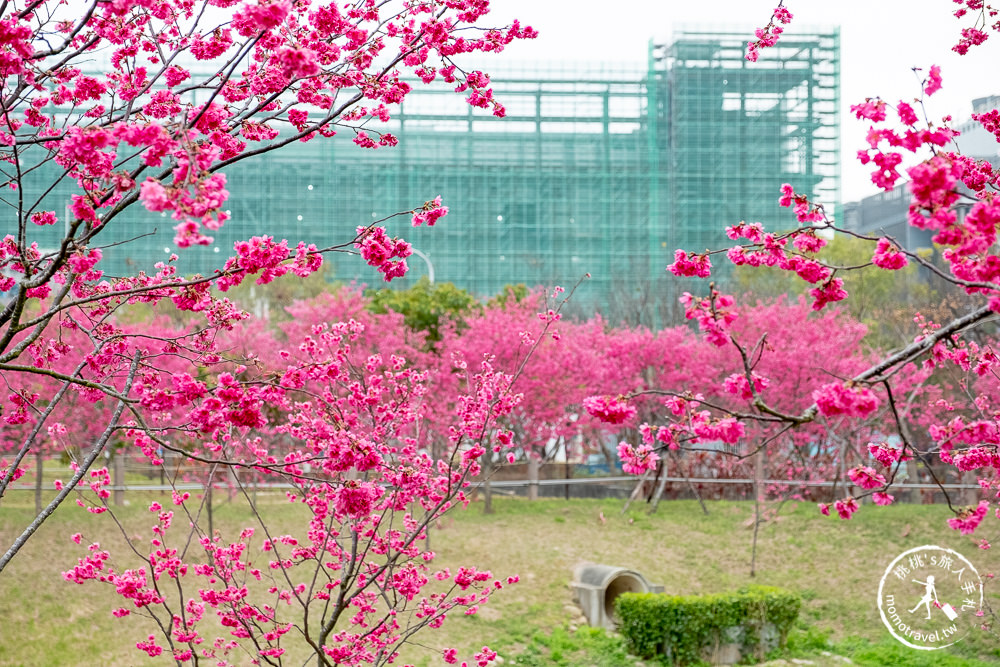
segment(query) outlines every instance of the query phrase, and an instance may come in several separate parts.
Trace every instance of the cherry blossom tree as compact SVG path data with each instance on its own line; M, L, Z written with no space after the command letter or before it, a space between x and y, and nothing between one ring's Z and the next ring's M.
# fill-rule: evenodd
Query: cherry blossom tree
M260 358L219 373L213 386L177 370L164 378L142 373L140 393L149 406L145 420L124 431L131 444L155 459L162 450L177 452L211 472L223 465L233 470L234 484L253 514L255 524L230 537L204 529L197 498L176 490L167 506L151 503L152 533L145 541L129 536L129 551L115 556L95 543L64 576L75 583L94 581L115 587L124 605L113 613L122 617L135 613L151 618L162 632L136 643L152 657L165 652L179 662L238 664L245 659L279 665L286 653L297 660L306 652L315 664L385 664L420 630L439 626L449 613L470 613L508 583L471 567L453 571L431 569L434 554L422 547L428 525L454 506L468 502L464 491L485 449L494 445L496 421L516 406L517 395L510 391L512 376L495 372L486 361L468 375L468 393L458 397L447 460L434 460L418 440L427 395L428 375L393 353L364 355L366 327L356 320L311 326L310 333L289 337L275 364ZM286 534L287 522L272 520L240 480L247 471L286 491L289 501L302 507L302 533ZM110 479L106 467L90 472L88 511L115 515L107 501Z
M247 234L230 257L205 276L181 276L172 257L148 273L111 277L102 270L103 254L131 205L172 217L177 249L212 243L211 235L228 222L225 168L244 161L266 166L262 157L295 143L347 135L361 149L389 149L399 141L383 125L414 86L443 85L464 96L469 105L505 115L485 73L462 67L468 54L501 52L512 41L536 36L527 26L484 27L490 5L479 0L377 1L314 3L291 0L87 0L6 2L0 10L0 155L10 233L0 240L0 352L4 422L0 498L25 471L24 462L71 432L72 477L56 483L56 493L0 557L0 573L44 521L72 495L89 511L110 516L110 472L98 463L111 446L125 447L158 466L171 451L210 487L222 470L236 492L246 494L242 478L252 475L289 488L289 499L303 506L302 533L280 535L249 496L256 523L237 536L222 536L201 523L197 499L176 491L169 506L150 505L153 538L130 541L120 556L94 543L66 578L113 585L125 604L115 615L138 613L151 617L161 632L135 644L151 657L165 652L176 661L279 663L290 644L320 664L382 664L418 631L439 625L456 608L470 613L505 583L473 568L452 572L430 570L433 554L418 546L429 521L466 500L463 491L483 452L494 446L498 420L516 404L511 375L497 372L481 359L471 360L464 392L456 398L446 456L435 460L426 453L420 428L427 409L427 373L395 353L412 351L403 342L378 354L361 353L401 327L367 326L360 314L343 322L316 321L308 332L291 326L276 340L223 295L251 276L261 286L284 275L306 277L319 269L325 252L354 252L388 280L405 274L410 247L377 222L344 230L342 244L325 247ZM415 225L433 225L448 209L433 193L402 214ZM139 323L132 311L166 319ZM475 659L485 665L493 654L485 648ZM174 511L186 517L178 531Z
M572 372L573 364L560 364L573 354L574 347L565 345L563 338L567 323L561 321L562 288L557 288L552 296L539 289L516 299L512 294L500 296L476 312L466 315L461 329L452 326L444 330L437 352L441 366L435 393L440 396L459 396L464 389L466 368L475 360L488 357L493 367L518 376L519 405L502 419L505 449L487 452L482 463L485 486L484 512L492 512L492 490L488 479L497 467L521 458L529 463L532 480L537 481L538 472L537 463L546 455L546 446L552 441L569 435L572 430L569 414L577 387L573 384L578 375ZM439 439L448 432L448 401L442 403L433 427Z
M769 497L811 497L816 489L782 480L814 482L836 478L845 461L865 460L864 446L873 434L885 431L885 414L838 417L829 431L811 423L775 435L772 423L740 419L741 408L752 394L744 372L744 356L750 358L755 393L765 397L779 397L788 404L804 410L812 401L810 393L815 386L857 373L873 361L872 353L861 344L866 328L843 313L831 310L812 318L806 301L779 300L747 305L732 325L732 336L753 345L742 349L732 345L717 345L681 326L651 332L617 330L609 338L615 342L609 350L615 362L608 365L624 372L617 379L617 393L593 397L583 404L594 418L606 422L608 432L625 436L618 449L628 471L641 474L656 471L659 481L652 495L654 509L666 485L666 476L777 479L764 492Z

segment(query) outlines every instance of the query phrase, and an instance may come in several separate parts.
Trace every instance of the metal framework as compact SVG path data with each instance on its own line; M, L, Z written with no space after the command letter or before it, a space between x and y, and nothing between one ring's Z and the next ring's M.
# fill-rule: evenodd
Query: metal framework
M724 227L744 219L791 224L791 216L777 208L778 186L785 181L837 208L839 192L839 34L837 30L785 37L754 65L743 60L744 35L681 30L670 45L650 45L647 67L555 70L541 67L514 75L494 76L495 95L508 108L505 120L471 108L453 91L417 86L384 130L401 137L396 149L359 150L349 130L331 141L305 142L269 154L264 161L227 168L232 220L217 234L214 247L182 250L179 268L183 273L206 272L228 254L234 241L257 233L327 246L350 238L356 227L441 195L451 212L434 228L410 228L407 216L390 222L390 232L410 240L427 258L411 257L411 277L392 284L405 287L432 267L436 280L452 282L480 296L494 295L507 283L570 285L589 272L576 301L589 310L602 309L639 284L666 296L670 289L664 269L676 247L698 250L725 245ZM108 272L147 270L171 253L172 221L134 207L105 244L147 234L137 241L106 249ZM354 258L333 257L336 279L378 283L379 275Z
M785 182L823 202L832 215L839 207L839 32L785 35L774 48L767 49L756 64L744 60L745 35L692 31L679 32L670 46L653 50L651 68L664 103L656 112L657 123L666 130L657 134L670 162L669 213L671 246L699 250L725 245L722 229L741 220L763 222L771 226L789 225L790 216L778 206L778 187Z

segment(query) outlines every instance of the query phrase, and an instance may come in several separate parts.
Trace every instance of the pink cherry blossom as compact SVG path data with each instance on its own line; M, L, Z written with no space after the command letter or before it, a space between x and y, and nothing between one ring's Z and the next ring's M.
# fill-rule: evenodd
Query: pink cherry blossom
M448 213L448 207L442 205L442 201L440 195L433 200L426 202L420 210L413 212L412 221L413 226L416 227L425 223L429 226L433 226L437 221Z
M872 489L886 486L886 479L880 474L873 469L867 466L856 466L848 471L848 474L853 483L864 489Z
M677 276L699 277L706 278L711 276L711 261L707 255L693 255L689 258L685 251L679 249L675 251L675 261L667 267L668 271Z
M900 249L885 238L880 238L877 244L872 263L881 268L888 270L898 270L906 266L908 263L907 257L898 250Z
M838 500L834 503L834 507L842 520L849 520L855 512L859 509L855 499L853 497L849 497L842 500Z
M932 65L929 70L927 82L923 91L929 96L941 89L942 85L942 80L939 65Z
M873 501L878 505L882 506L891 505L894 501L894 496L887 493L881 492L875 492L872 496Z
M640 475L648 470L652 470L656 468L659 457L650 445L645 444L634 447L630 444L626 442L620 442L617 449L619 458L622 460L622 468L625 473L630 474Z
M874 393L866 387L860 386L848 386L843 383L827 383L813 392L813 396L820 413L828 417L833 417L843 415L863 418L868 416L878 408L878 400Z
M583 399L582 404L585 410L591 415L602 421L613 424L621 424L633 418L636 414L636 408L620 397L616 398L611 396L592 396Z
M986 501L981 501L975 509L969 509L960 513L957 517L948 519L948 524L952 529L957 530L964 535L974 533L985 517L990 504Z

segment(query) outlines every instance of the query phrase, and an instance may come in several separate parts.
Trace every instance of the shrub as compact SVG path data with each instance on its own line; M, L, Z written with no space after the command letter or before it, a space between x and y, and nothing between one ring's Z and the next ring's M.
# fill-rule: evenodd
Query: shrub
M750 586L733 593L698 596L626 593L615 599L616 613L620 621L620 630L631 651L647 659L662 651L678 664L698 662L705 651L715 645L735 641L740 643L743 656L751 652L762 652L762 635L768 625L772 625L777 633L778 644L783 645L801 607L801 599L799 595L773 587ZM740 628L739 638L732 636L732 628Z

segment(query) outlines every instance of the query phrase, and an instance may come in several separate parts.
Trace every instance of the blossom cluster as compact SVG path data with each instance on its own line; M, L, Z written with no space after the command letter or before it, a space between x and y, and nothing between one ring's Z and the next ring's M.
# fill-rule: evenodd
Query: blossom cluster
M415 227L425 223L428 226L433 226L437 221L448 213L448 207L442 205L442 201L440 195L433 200L425 202L421 209L413 212L412 223Z
M709 298L698 299L686 291L679 299L681 303L685 308L685 317L689 320L695 319L708 341L717 346L724 346L728 341L728 332L739 314L734 310L735 300L731 295L724 295L713 289Z
M723 388L730 394L737 396L743 400L751 400L770 385L770 380L752 371L752 387L745 374L732 374L726 377L723 383Z
M882 237L877 243L874 255L872 261L874 265L880 268L888 270L898 270L904 268L908 263L906 255L893 243L889 239Z
M784 30L783 26L789 24L794 17L783 5L783 0L775 8L769 23L763 28L759 28L755 30L756 41L748 42L745 57L747 61L756 62L759 58L761 48L774 47Z
M814 256L827 242L816 234L814 227L806 226L785 234L777 234L766 232L761 224L742 222L727 229L728 236L733 240L746 239L750 243L734 246L727 251L728 258L735 266L769 266L792 272L805 281L816 286L809 291L813 299L813 310L821 310L828 304L846 299L848 295L844 287L843 279L835 276L835 271ZM789 183L781 186L780 206L793 208L797 219L802 225L826 224L822 207L813 205L806 196L796 193Z
M944 247L942 254L955 278L966 283L967 292L988 294L994 306L1000 310L1000 292L995 286L1000 284L1000 262L991 250L997 239L997 225L1000 221L1000 204L992 194L999 178L991 166L946 149L958 132L946 126L915 127L917 118L908 104L899 102L897 109L903 130L871 125L868 135L869 149L859 152L861 163L875 163L872 180L883 189L891 189L902 176L903 151L915 154L928 149L931 155L905 171L910 181L911 202L907 220L913 227L934 231L933 241ZM887 239L880 239L873 260L874 265L890 270L901 268L907 263L906 256ZM884 101L871 101L852 107L859 116L880 125L888 122ZM931 95L942 87L940 67L932 66L925 81L924 94ZM976 198L964 216L960 216L958 204L962 198L958 185L964 185L974 192ZM998 114L995 110L973 116L989 131L996 131Z
M383 227L358 227L357 232L358 236L354 244L365 261L382 273L386 282L405 275L408 269L405 259L412 254L412 248L409 243L397 238L389 239Z
M869 454L885 467L892 467L896 462L910 460L911 457L900 449L891 446L887 443L883 442L869 442L867 449Z
M954 0L955 4L963 5L953 13L956 18L964 18L970 11L977 19L972 27L966 27L961 30L961 38L951 49L960 55L966 55L971 47L980 45L986 41L989 35L984 28L1000 33L1000 21L996 20L1000 10L983 0Z
M878 398L868 387L835 382L826 384L813 391L813 397L820 413L827 417L846 416L864 418L873 413L878 407Z
M862 488L868 490L886 486L886 478L869 466L856 466L848 471L848 475L853 483Z
M706 254L695 254L689 257L684 250L678 249L675 252L675 261L667 267L668 271L677 276L686 277L699 277L706 278L710 276L712 267L710 259Z
M982 501L974 508L969 508L956 517L948 519L948 523L950 527L964 535L973 533L983 520L988 512L989 504L987 501Z
M587 413L601 421L613 424L621 424L636 416L636 408L621 397L603 396L592 396L584 399L582 404Z
M636 447L626 442L622 442L618 444L617 453L622 462L622 468L625 473L630 474L640 475L646 471L655 469L658 461L660 457L653 451L653 447L648 444L643 444Z

